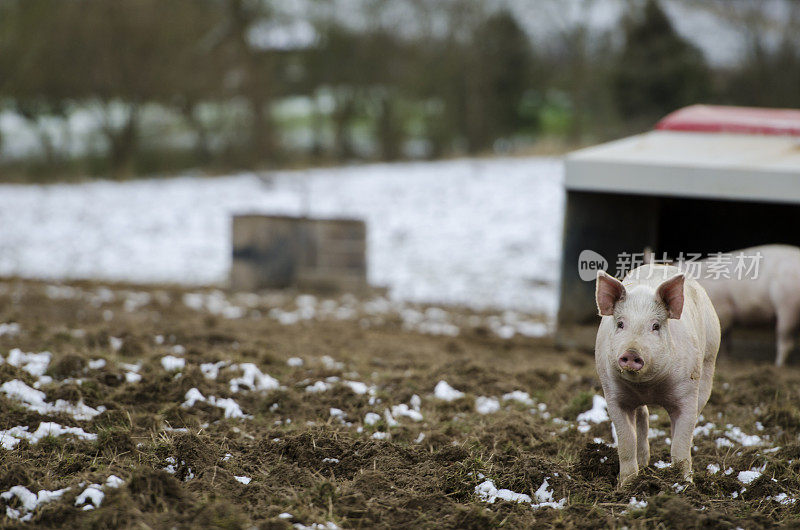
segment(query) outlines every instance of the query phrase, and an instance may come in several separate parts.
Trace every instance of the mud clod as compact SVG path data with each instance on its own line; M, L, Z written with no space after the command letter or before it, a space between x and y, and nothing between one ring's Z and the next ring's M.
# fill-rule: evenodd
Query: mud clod
M55 377L62 379L69 377L76 377L82 374L87 362L85 358L77 354L72 353L61 356L54 360L49 370L53 375Z
M185 500L185 494L181 485L175 477L165 471L141 468L133 471L128 484L128 490L134 500L144 509L155 509L161 511L168 510L176 505L180 506Z

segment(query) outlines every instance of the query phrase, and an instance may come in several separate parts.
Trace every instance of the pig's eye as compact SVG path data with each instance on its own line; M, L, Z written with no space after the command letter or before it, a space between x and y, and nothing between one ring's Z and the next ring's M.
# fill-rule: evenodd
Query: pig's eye
M659 331L661 326L660 325L659 323L654 323L652 326L652 330L655 331Z
M624 327L624 323L621 321L617 321L617 328L619 329L623 329Z

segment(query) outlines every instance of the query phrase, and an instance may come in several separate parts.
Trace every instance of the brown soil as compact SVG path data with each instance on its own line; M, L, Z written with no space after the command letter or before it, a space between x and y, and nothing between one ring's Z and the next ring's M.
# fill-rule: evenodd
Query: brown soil
M95 442L60 436L0 451L0 492L21 484L31 490L71 488L61 499L39 507L28 524L0 517L0 527L290 528L292 524L333 523L343 528L630 527L713 528L800 526L800 502L784 505L768 498L783 493L800 497L800 411L800 370L721 360L712 397L703 415L723 431L727 423L768 440L765 447L716 446L720 433L695 438L695 482L677 494L680 481L671 468L647 467L627 490L616 489L617 455L610 443L610 423L594 424L585 434L575 429L574 418L591 405L591 396L600 392L591 357L581 352L556 350L549 339L499 339L483 326L463 327L458 337L431 336L403 330L401 320L391 317L365 327L362 320L309 320L287 326L267 317L271 307L266 301L244 318L230 319L185 307L180 288L111 286L76 281L72 297L48 298L46 283L8 279L0 282L0 322L19 322L21 334L0 336L0 355L13 348L54 354L48 373L56 381L42 387L49 402L60 399L108 409L90 421L78 421L65 414L39 415L0 395L0 430L22 425L35 430L41 421L53 421L99 435ZM242 372L222 367L216 380L204 377L198 365L216 361L251 362L281 382L281 390L233 393L228 382ZM476 495L475 486L489 478L502 488L532 496L546 478L557 500L567 498L563 511L501 501L489 505ZM84 511L74 506L80 482L102 483L112 473L126 481L120 489L109 489L100 509ZM515 390L523 390L545 406L549 417L536 407L502 401L500 410L483 416L475 411L475 396L499 396ZM208 396L235 399L249 419L226 419L221 408L201 403L189 408L180 407L191 387ZM408 401L416 394L422 398L422 422L398 417L399 426L389 427L383 410ZM324 392L306 392L306 387L329 377L375 385L377 403L337 381ZM667 432L651 441L652 461L669 461L668 419L662 410L651 427ZM450 403L433 398L433 388L442 379L467 395ZM0 364L0 383L17 378L32 385L36 378L7 364ZM167 354L187 359L180 376L166 372L159 362ZM150 302L127 311L123 303L131 290L150 293ZM737 472L766 465L762 476L745 487L737 478ZM141 382L127 382L121 363L139 363ZM115 299L98 302L93 293L106 286ZM382 416L374 426L363 424L368 411ZM88 369L89 360L107 359L104 368ZM631 496L648 502L644 509L629 506ZM286 359L301 356L304 366L289 367ZM375 431L390 431L390 439L372 439ZM330 414L333 407L347 414L342 422ZM286 304L291 297L275 295L275 305ZM708 464L720 465L723 471L711 475ZM342 366L326 364L322 356L330 356ZM253 479L246 486L235 479L238 475Z

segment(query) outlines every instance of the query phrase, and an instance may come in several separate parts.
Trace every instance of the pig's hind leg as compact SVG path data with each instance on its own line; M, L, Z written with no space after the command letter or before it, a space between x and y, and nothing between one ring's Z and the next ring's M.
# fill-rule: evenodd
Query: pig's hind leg
M797 337L800 326L798 326L798 319L800 319L800 307L789 312L789 314L778 312L776 329L777 341L777 353L775 365L779 367L784 365L790 352L796 347L797 341Z
M642 468L649 465L650 455L649 441L648 437L649 431L649 413L647 405L642 405L635 410L636 437L637 445L637 462L639 467Z
M784 365L790 353L795 349L800 328L800 295L797 291L797 286L800 281L800 271L792 269L791 274L783 276L773 284L770 294L774 309L776 320L777 353L775 363L779 367Z
M707 356L703 365L703 370L699 384L698 395L697 410L698 414L701 412L707 403L712 391L715 368L716 356Z

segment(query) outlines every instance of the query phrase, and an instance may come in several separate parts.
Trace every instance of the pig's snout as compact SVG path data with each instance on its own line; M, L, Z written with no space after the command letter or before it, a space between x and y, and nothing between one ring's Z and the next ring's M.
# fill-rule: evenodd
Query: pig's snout
M635 350L629 349L622 354L618 359L618 364L620 369L638 373L644 366L644 361L640 355Z

